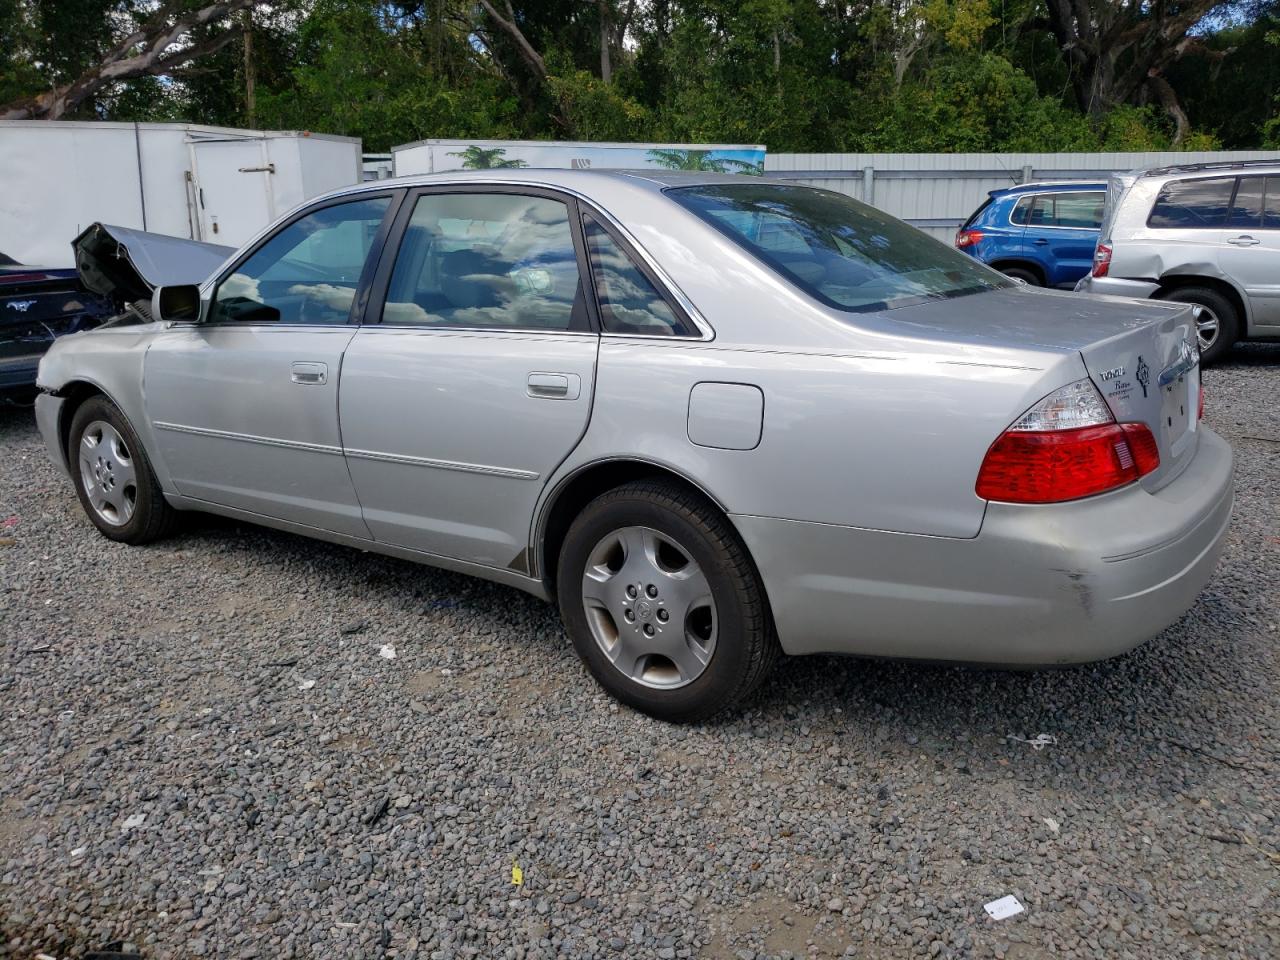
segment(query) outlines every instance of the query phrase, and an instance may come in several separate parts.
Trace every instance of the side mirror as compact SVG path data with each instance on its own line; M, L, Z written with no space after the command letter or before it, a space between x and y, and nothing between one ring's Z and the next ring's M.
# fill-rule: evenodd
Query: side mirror
M185 323L198 323L201 318L201 304L199 287L193 284L156 287L153 293L151 303L151 313L154 320Z

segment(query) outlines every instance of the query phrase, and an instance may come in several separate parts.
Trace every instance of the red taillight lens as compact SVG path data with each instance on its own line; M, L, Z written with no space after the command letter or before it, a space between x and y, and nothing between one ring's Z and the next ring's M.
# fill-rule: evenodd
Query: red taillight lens
M1078 499L1126 485L1159 467L1159 454L1154 437L1144 424L1112 424L1048 432L1006 431L990 448L981 467L976 486L977 495L984 499L1018 503L1050 503Z
M1099 243L1095 250L1091 275L1099 278L1108 276L1112 255L1112 248L1109 244Z
M983 240L983 235L980 230L967 229L963 229L957 232L954 243L957 248L962 249L975 245Z
M1197 418L1197 420L1202 420L1204 416L1205 391L1202 383L1199 388Z

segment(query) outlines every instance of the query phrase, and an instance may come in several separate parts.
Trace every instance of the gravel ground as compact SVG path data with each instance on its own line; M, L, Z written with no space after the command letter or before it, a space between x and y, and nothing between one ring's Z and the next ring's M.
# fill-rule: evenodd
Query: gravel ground
M118 546L97 535L41 449L29 412L0 412L0 864L0 955L73 957L122 939L146 957L856 957L1139 958L1280 956L1280 523L1280 348L1248 348L1208 375L1208 420L1237 450L1238 502L1223 564L1199 603L1183 620L1135 653L1100 665L1054 672L1016 673L827 658L789 660L745 712L702 727L669 727L613 705L577 664L552 609L511 589L229 522L197 517L174 539L146 549ZM1013 893L1026 913L989 921L982 904Z

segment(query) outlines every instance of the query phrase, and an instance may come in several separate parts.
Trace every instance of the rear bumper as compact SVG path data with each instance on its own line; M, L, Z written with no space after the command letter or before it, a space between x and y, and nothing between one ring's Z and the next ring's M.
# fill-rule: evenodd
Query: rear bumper
M38 427L50 458L64 473L68 475L68 468L59 431L62 409L66 399L45 393L39 393L35 400L35 415Z
M1075 292L1140 299L1149 299L1159 288L1159 284L1147 281L1107 277L1094 277L1089 273L1075 283Z
M970 540L930 537L746 516L733 516L763 576L783 648L790 654L835 653L1013 665L1045 665L1094 661L1122 653L1163 631L1190 607L1213 572L1221 551L1233 504L1232 453L1226 441L1202 427L1197 455L1179 477L1153 494L1136 484L1106 495L1054 506L990 503L979 536Z

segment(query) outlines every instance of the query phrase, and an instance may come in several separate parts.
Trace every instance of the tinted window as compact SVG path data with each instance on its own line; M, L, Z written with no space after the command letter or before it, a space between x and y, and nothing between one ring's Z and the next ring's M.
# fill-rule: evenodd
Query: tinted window
M1235 180L1229 177L1173 181L1167 184L1161 189L1148 221L1148 226L1155 228L1178 228L1185 229L1221 227L1225 226Z
M382 317L386 324L562 330L586 328L585 305L566 204L557 200L519 194L477 194L426 194L417 200L397 255Z
M964 254L883 213L842 194L805 187L768 184L717 184L669 190L668 195L709 223L808 294L832 306L851 311L882 309L1007 287L1011 282Z
M1280 229L1280 176L1271 176L1266 179L1263 227L1269 229Z
M295 221L280 230L221 282L216 292L209 319L213 322L346 324L367 256L391 199L385 197L345 202L320 209Z
M1071 193L1041 195L1035 198L1031 211L1030 223L1034 226L1087 229L1098 229L1101 224L1105 194L1101 192L1073 192Z
M600 310L603 329L608 332L665 336L693 336L697 332L674 312L655 286L602 226L589 215L584 220L588 249Z
M1261 226L1263 205L1264 177L1244 177L1239 180L1227 222L1230 227L1255 228Z
M1019 200L1011 216L1011 223L1018 225L1024 225L1028 223L1033 197L1027 196Z

